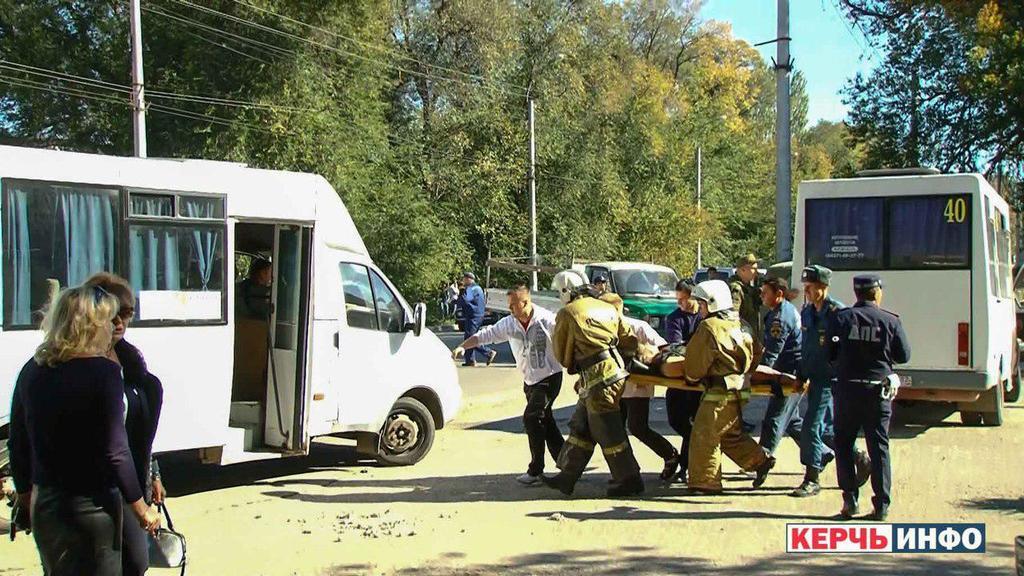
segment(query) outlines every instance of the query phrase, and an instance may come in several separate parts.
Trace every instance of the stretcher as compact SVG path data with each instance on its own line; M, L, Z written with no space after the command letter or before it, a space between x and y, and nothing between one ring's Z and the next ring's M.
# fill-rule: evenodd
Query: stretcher
M772 384L779 380L782 392L787 395L794 392L797 381L795 376L777 371L765 366L757 366L754 370L746 375L744 379L744 388L750 390L751 394L758 395L772 395ZM662 374L643 373L631 372L629 379L634 385L643 386L650 385L689 391L703 392L704 388L701 384L689 382L680 376L670 376ZM680 372L673 369L673 364L677 364L681 367L681 357L672 357L660 369L671 374Z

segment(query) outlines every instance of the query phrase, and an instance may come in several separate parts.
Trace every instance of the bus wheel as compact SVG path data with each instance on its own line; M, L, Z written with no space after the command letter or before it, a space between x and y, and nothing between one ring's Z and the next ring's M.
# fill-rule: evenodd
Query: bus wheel
M1008 383L1004 396L1005 402L1014 403L1020 399L1021 387L1022 379L1024 379L1024 367L1018 357L1018 359L1015 370Z
M434 439L435 431L433 418L426 406L414 398L404 397L395 402L380 432L380 446L377 456L379 463L389 466L408 466L419 462L431 449Z

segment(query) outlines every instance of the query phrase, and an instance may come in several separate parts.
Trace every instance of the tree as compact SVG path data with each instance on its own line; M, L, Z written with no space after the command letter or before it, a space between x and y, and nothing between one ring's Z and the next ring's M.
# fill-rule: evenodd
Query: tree
M1002 162L1018 174L1024 154L1024 105L1018 96L1024 88L1024 74L1018 64L1024 56L1024 38L1018 33L1024 23L1024 6L1015 0L926 0L912 3L899 0L842 0L849 18L864 28L874 41L885 48L885 61L867 77L857 75L845 89L845 101L851 108L851 128L857 140L867 146L865 162L872 168L894 163L908 165L931 163L946 171L956 170L975 171L982 168L989 172Z

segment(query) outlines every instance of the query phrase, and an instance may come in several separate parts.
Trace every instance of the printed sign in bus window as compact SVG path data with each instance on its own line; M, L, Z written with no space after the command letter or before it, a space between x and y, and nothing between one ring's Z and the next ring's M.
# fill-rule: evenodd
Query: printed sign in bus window
M891 268L903 269L938 268L967 268L970 263L970 227L971 219L969 197L961 195L947 195L891 198L889 206L889 264Z
M830 199L808 200L806 204L806 247L808 264L819 264L835 270L856 270L879 269L883 267L883 198L846 198L842 199Z

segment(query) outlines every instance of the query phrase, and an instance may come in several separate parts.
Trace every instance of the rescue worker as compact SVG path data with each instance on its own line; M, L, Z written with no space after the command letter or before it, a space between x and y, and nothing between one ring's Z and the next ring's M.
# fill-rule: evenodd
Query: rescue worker
M722 492L721 471L721 456L723 452L744 470L753 471L761 482L775 464L775 459L771 456L743 430L740 423L742 406L749 397L749 390L744 390L743 376L754 364L753 342L750 335L742 330L740 321L735 312L729 286L720 279L698 283L693 292L693 297L698 301L703 319L689 342L683 363L684 377L689 381L702 383L706 389L694 422L688 465L688 492L696 494L716 494Z
M594 276L593 281L593 285L596 290L601 294L608 292L608 281L607 276L603 273L599 273Z
M828 331L826 340L830 358L836 363L835 416L835 447L839 485L843 492L844 503L839 517L849 520L859 513L858 490L854 465L854 444L859 431L863 430L871 459L873 499L873 511L868 519L881 522L886 520L891 500L891 471L888 430L891 413L891 403L895 396L899 381L894 372L894 364L907 363L910 358L910 345L898 316L880 308L883 294L881 281L876 274L855 276L853 286L858 301L853 307L839 311Z
M768 311L764 316L763 352L759 363L786 374L796 374L801 356L801 327L799 312L786 298L788 284L783 278L770 278L761 286L761 302ZM774 454L784 433L800 445L803 421L799 411L802 394L795 392L785 394L781 382L772 382L772 392L762 424L760 444L769 454ZM759 487L765 478L759 476L754 483L754 487Z
M637 339L620 314L621 298L611 292L599 296L593 286L584 284L582 276L573 271L564 271L555 276L554 283L565 306L558 312L552 342L556 358L572 374L580 374L577 386L579 401L569 423L569 435L558 458L559 474L541 477L546 485L570 495L593 454L595 444L600 445L613 479L606 494L611 497L641 494L644 489L639 466L631 450L621 416L619 403L627 378L627 359L631 359L637 349Z
M458 297L457 304L462 311L464 339L468 339L477 333L482 326L485 313L485 296L482 288L475 282L476 278L473 273L468 271L463 274L462 285L465 291ZM488 366L492 364L497 355L497 351L492 349L488 345L482 345L467 349L465 353L465 360L462 366L476 366L476 355L480 354L484 357Z
M832 271L816 264L803 269L801 277L806 303L801 311L801 358L796 375L807 396L807 406L800 443L801 464L805 466L805 476L801 485L790 494L795 497L809 497L820 493L819 473L834 459L834 427L833 392L834 372L826 352L826 328L835 321L835 314L846 307L828 293ZM855 463L858 487L862 485L869 479L870 465L866 452L857 449Z
M551 339L555 324L555 313L532 304L529 286L524 283L519 283L507 291L510 314L491 326L485 327L455 348L452 353L454 359L458 359L466 350L485 344L509 343L518 368L523 375L526 406L523 416L531 457L526 473L518 477L517 481L526 485L538 483L543 472L545 444L553 459L557 459L563 445L563 438L552 412L552 406L560 391L563 378L563 370L552 350Z

